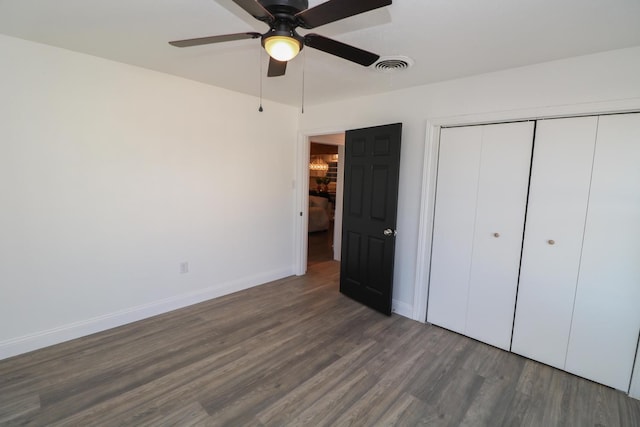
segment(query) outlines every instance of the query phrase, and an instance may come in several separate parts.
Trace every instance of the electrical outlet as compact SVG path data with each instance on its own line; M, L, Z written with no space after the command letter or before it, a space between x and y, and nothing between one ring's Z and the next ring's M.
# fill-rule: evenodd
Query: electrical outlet
M185 274L189 272L189 263L187 262L183 262L181 263L180 264L180 274Z

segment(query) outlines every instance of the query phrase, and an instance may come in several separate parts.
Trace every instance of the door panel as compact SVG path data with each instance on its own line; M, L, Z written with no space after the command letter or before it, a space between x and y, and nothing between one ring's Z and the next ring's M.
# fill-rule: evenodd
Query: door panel
M387 183L389 179L389 168L385 165L374 165L372 168L372 187L378 190L372 193L370 213L371 211L371 218L380 221L385 221L387 212Z
M391 314L393 283L393 269L395 249L395 237L400 156L401 124L383 126L347 131L345 143L345 182L344 205L348 207L343 216L343 233L341 265L340 291L350 297L386 314ZM392 232L385 234L385 230Z
M361 271L360 262L361 238L361 234L353 232L346 232L346 242L343 242L343 252L342 256L346 256L351 261L347 263L342 263L346 265L346 271L341 272L341 277L352 282L356 285L361 283Z
M524 122L483 126L482 142L472 259L471 265L466 326L466 335L506 350L510 348L516 297L532 151L534 122Z
M441 130L435 210L427 321L460 333L465 332L468 291L473 242L477 196L477 180L479 172L482 135L482 126L447 128Z
M511 351L559 368L564 369L576 288L589 191L597 122L597 117L544 120L537 123L521 269Z
M369 236L367 248L368 248L367 263L368 280L367 289L381 296L385 291L386 282L384 277L385 267L378 260L384 259L385 253L386 240L377 237Z
M628 391L640 327L640 114L625 114L600 117L599 121L591 187L578 284L565 370L621 390Z
M348 215L359 218L362 217L363 207L363 196L365 191L364 184L364 179L365 171L363 165L354 165L350 170L350 178L347 182L345 193L350 193L351 195L347 204L345 205L349 207Z

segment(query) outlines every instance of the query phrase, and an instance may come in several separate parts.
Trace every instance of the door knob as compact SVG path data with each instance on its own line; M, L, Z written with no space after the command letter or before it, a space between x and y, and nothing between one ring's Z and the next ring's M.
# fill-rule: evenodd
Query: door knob
M492 235L496 238L499 238L500 237L500 233L496 232Z
M396 235L396 231L389 228L388 228L384 230L383 233L386 236L394 236Z
M548 244L550 245L554 245L555 244L555 240L550 240L552 239L548 240Z

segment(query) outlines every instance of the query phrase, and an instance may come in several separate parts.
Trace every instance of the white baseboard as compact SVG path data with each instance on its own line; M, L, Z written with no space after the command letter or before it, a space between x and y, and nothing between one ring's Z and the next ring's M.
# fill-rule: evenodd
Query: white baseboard
M413 306L410 304L396 300L392 300L392 312L408 318L413 320Z
M294 271L290 268L277 270L243 278L201 290L175 296L96 317L87 319L50 329L0 342L0 360L102 331L171 311L208 300L229 294L292 275Z

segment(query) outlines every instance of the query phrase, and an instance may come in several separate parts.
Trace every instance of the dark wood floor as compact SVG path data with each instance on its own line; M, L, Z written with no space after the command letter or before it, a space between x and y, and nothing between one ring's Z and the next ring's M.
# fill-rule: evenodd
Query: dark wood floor
M430 325L424 325L399 316L385 317L346 298L337 291L338 264L332 261L313 265L306 276L288 278L146 320L0 362L0 425L138 426L244 425L293 426L345 425L512 426L640 426L640 402L608 388Z

